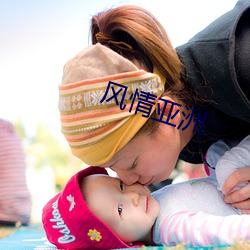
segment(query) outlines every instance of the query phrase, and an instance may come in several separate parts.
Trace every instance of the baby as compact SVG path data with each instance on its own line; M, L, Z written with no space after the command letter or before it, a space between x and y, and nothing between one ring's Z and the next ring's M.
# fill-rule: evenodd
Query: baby
M49 241L61 249L102 249L131 248L143 245L175 245L179 243L183 243L189 246L201 246L227 244L233 244L236 239L246 240L250 238L250 215L243 215L237 210L223 201L224 196L220 190L227 175L242 165L246 166L245 161L250 159L250 135L228 152L228 145L221 141L213 145L208 151L207 160L211 166L216 163L216 169L217 181L213 169L210 169L210 177L195 179L186 182L167 186L151 194L149 190L140 184L134 184L130 186L124 185L119 178L109 177L105 169L97 167L89 167L77 173L68 181L63 190L47 203L43 211L43 224ZM214 153L227 151L218 161L220 154ZM223 169L220 175L220 165ZM229 170L225 176L225 169Z

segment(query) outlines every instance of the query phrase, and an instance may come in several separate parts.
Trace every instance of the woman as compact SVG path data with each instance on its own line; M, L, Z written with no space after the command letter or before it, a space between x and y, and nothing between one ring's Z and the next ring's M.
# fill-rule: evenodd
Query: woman
M92 18L91 30L93 46L81 52L65 65L63 81L60 87L60 106L62 126L62 130L72 149L72 152L87 164L110 168L117 172L121 179L128 185L137 182L147 185L161 181L169 177L179 157L184 160L195 163L202 163L207 150L210 145L220 139L234 139L241 140L250 133L249 72L250 58L249 40L250 34L250 0L238 2L234 9L217 20L197 35L186 44L174 50L163 27L150 13L143 9L133 6L123 6L100 13ZM150 96L155 104L143 118L132 105L134 92L133 85L145 90L145 85L150 86L148 93L156 95ZM224 200L241 209L250 209L250 202L249 198L250 184L246 187L227 196ZM237 183L250 180L250 166L237 171L225 182L225 190L229 192ZM118 87L117 83L132 92L130 98L124 98L125 94L119 97L120 105L118 109ZM105 92L112 83L116 83L116 88L111 88L109 92ZM109 106L108 100L113 102L113 107ZM127 107L122 105L124 100ZM90 92L94 88L99 90Z

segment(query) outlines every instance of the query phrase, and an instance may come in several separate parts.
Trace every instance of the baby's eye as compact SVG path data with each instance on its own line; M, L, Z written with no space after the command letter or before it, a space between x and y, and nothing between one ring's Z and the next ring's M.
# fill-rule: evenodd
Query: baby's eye
M118 214L121 215L123 208L123 204L119 204L118 207Z
M121 191L124 191L124 185L122 181L120 179L120 187Z

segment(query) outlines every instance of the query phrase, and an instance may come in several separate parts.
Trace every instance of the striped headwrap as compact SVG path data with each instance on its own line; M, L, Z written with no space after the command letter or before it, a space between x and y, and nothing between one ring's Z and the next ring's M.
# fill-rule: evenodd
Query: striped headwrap
M140 111L135 114L138 101L138 97L141 91L155 95L157 100L164 91L164 85L159 75L140 70L131 62L110 49L98 43L83 50L77 55L65 64L62 83L59 87L59 107L61 118L62 131L70 146L73 154L82 160L87 164L96 166L104 163L111 159L113 155L129 142L132 138L145 123L148 118L144 117ZM155 105L151 106L149 117L155 109ZM131 97L136 96L136 90L139 93L135 99Z

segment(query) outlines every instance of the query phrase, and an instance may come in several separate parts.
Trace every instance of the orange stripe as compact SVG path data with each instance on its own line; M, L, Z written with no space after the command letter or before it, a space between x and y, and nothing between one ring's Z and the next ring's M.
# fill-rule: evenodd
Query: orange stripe
M96 130L86 133L79 134L75 135L65 135L65 138L70 142L77 142L92 138L104 133L110 130L122 121L118 121L111 124L109 124L104 127L102 127Z
M65 90L78 87L81 86L98 83L101 82L113 80L117 80L125 78L133 77L142 75L149 72L147 72L143 70L139 70L137 71L127 72L103 77L92 79L90 79L74 83L72 83L61 85L59 87L60 90Z
M100 109L94 111L92 110L74 114L68 115L61 115L61 122L68 122L79 121L79 120L95 118L95 117L108 116L113 114L117 114L117 110L119 113L128 112L130 107L127 105L125 109L123 110L120 109L120 106L116 106L111 108L107 108L102 110L98 110ZM133 111L135 110L137 106L137 102L135 102L132 109Z

